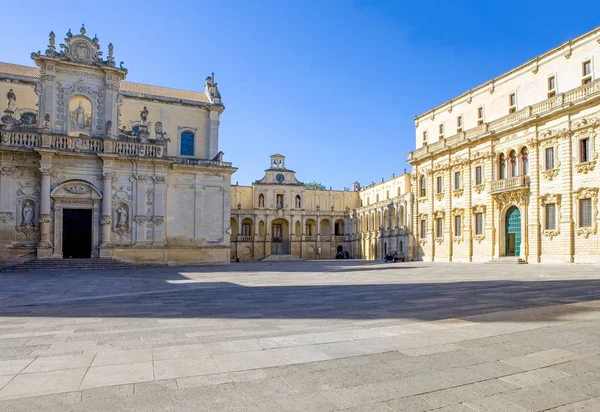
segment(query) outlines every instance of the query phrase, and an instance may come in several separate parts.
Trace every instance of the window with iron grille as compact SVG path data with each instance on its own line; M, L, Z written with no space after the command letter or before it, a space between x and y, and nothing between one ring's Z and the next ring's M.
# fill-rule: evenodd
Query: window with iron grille
M455 216L455 236L462 236L462 218L460 215L456 215L458 216Z
M480 213L476 213L475 218L475 233L476 235L480 235L483 234L483 213L479 212Z
M420 222L420 238L424 239L426 236L426 220L424 219L423 218Z
M545 149L545 168L546 170L550 170L554 169L554 147L549 147Z
M588 198L589 199L579 199L579 227L588 227L592 226L591 207L592 209L592 200Z
M443 219L441 218L437 218L436 221L436 237L440 238L443 237Z
M545 207L545 229L548 230L555 230L556 228L556 204L552 203L550 204L546 204Z
M482 168L481 166L477 166L475 169L475 184L477 185L481 185L482 183Z

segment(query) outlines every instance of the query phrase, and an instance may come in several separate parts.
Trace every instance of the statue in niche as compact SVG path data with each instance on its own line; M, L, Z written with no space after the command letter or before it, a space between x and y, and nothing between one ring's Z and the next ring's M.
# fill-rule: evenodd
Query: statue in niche
M163 126L162 122L156 122L155 127L155 139L158 140L162 140L164 135L163 130Z
M80 100L79 103L78 107L73 111L73 117L74 123L80 126L85 126L86 120L86 112L84 107L83 106L83 101Z
M301 198L298 196L296 196L296 208L300 209L301 207Z
M117 210L118 217L117 226L117 227L122 228L127 227L127 223L128 213L126 209L126 208L121 205Z
M26 202L24 205L22 213L22 226L33 226L34 210L31 204L31 202Z

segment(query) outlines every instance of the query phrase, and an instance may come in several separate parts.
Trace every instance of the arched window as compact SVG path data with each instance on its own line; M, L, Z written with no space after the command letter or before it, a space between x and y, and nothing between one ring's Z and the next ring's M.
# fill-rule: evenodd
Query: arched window
M420 197L422 197L426 196L426 177L423 175L422 174L420 178L419 189L419 193Z
M527 147L523 147L521 151L522 172L522 175L528 175L529 171L529 166L528 151Z
M180 140L180 156L194 156L194 133L189 131L185 131L181 133Z
M506 160L504 154L500 154L499 159L499 178L502 179L506 179L507 175L506 170Z
M518 175L518 168L517 159L515 151L511 151L510 156L509 154L510 160L510 171L511 169L510 177L514 177Z

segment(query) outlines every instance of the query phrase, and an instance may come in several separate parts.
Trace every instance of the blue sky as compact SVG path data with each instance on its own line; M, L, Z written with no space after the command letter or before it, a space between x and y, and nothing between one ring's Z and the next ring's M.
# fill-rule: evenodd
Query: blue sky
M340 190L358 180L364 185L403 172L408 152L414 149L414 116L598 25L598 6L591 2L584 7L567 7L560 1L515 2L435 1L420 2L345 0L293 0L129 1L107 1L98 2L48 1L8 2L2 9L0 61L31 65L30 52L46 48L49 31L55 30L58 43L69 28L76 32L84 22L89 36L98 35L103 50L113 41L116 61L124 60L131 81L202 91L205 77L214 70L226 107L221 119L220 147L239 170L233 175L233 183L248 184L262 176L271 154L281 153L302 182L316 181Z

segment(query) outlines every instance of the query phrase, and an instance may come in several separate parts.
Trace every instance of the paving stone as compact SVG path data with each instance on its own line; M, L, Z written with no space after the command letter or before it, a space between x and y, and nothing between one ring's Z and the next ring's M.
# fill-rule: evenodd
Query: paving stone
M213 360L210 356L202 356L200 357L194 357L160 360L154 361L154 376L156 380L165 379L169 379L186 377L200 375L207 375L219 373L219 369Z
M10 360L0 361L0 376L7 375L12 375L20 373L23 370L32 362L35 360L33 359L16 359Z
M549 411L556 412L596 412L600 410L600 398L592 398L594 399L583 400L585 401L578 402L552 409Z
M21 373L31 373L65 369L86 368L91 364L94 357L93 355L77 354L79 355L64 355L44 357L39 357L26 367Z
M543 368L507 376L499 378L501 381L506 382L519 387L525 387L568 377L570 375L566 373L548 368Z
M152 362L140 362L134 363L94 367L90 367L81 384L81 389L86 389L98 387L118 385L154 380Z
M133 363L149 361L153 360L152 350L148 348L146 349L141 349L117 351L105 352L98 352L95 357L91 366L103 366L127 363Z
M11 399L35 396L54 394L65 392L77 391L87 370L86 368L79 368L45 372L22 374L15 376L0 392L0 400Z

